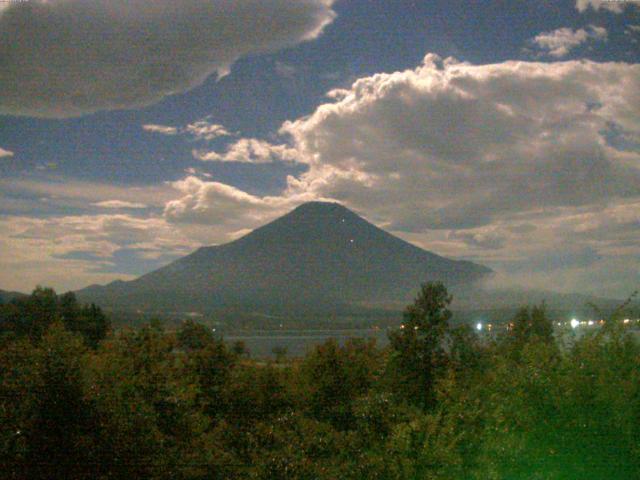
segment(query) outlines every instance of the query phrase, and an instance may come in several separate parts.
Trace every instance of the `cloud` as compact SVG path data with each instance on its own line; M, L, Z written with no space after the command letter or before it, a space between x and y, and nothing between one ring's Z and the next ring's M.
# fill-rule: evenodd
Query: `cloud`
M563 290L588 287L587 269L614 265L620 277L611 280L612 290L624 288L619 278L630 279L640 260L636 238L640 223L640 153L631 141L622 148L614 138L637 138L640 133L640 65L578 61L547 63L512 61L488 65L473 65L429 54L416 69L361 78L307 116L283 124L279 134L289 142L282 146L290 157L309 166L299 177L288 177L288 187L277 196L257 197L230 185L189 177L172 185L181 195L165 205L164 218L177 225L209 225L219 233L254 227L280 215L301 202L314 199L339 200L382 227L410 241L441 254L475 260L512 275L517 281L528 268L548 287ZM204 159L248 161L248 147L256 139L241 139L224 154L214 152ZM627 258L628 269L623 272L619 257ZM553 281L555 275L568 281L561 285ZM261 158L269 158L271 150L268 144ZM589 288L595 293L603 285L591 284ZM554 262L559 268L542 270Z
M198 141L211 141L219 137L232 135L223 125L211 123L207 118L189 124L184 127L179 127L151 124L142 125L143 130L164 135L173 136L180 134L189 136Z
M185 169L184 168L184 172L190 176L201 176L207 178L212 178L212 174L211 174L207 172L200 171L200 170L194 167L189 167Z
M454 241L459 240L469 246L478 247L482 249L500 249L504 246L505 240L502 236L493 232L488 233L482 232L451 231L447 238Z
M311 169L289 185L294 190L305 189L346 202L385 221L392 221L397 230L467 228L489 224L495 219L537 209L587 205L640 195L639 152L617 150L606 142L613 124L632 135L640 133L640 65L583 61L556 63L509 62L476 66L428 55L418 69L360 78L349 91L334 102L321 105L309 116L283 124L280 134L290 135L292 145Z
M338 200L378 225L418 245L444 255L472 259L501 271L512 282L558 290L623 295L637 286L640 249L637 240L640 221L640 154L636 143L615 138L640 139L640 64L600 63L585 60L548 63L511 61L486 65L462 63L430 54L414 69L362 77L307 116L284 123L278 133L287 141L280 146L252 138L236 140L223 153L213 152L210 161L272 161L287 157L308 167L304 173L288 179L286 188L278 194L261 197L232 186L190 175L163 190L163 217L153 218L157 225L149 228L152 238L140 239L135 224L120 219L105 240L121 248L140 248L150 241L160 253L159 240L165 241L169 251L177 233L195 243L220 243L267 222L308 200ZM158 205L159 199L148 191L145 196L104 189L92 203L114 199ZM85 199L90 188L81 185L74 194ZM87 251L79 240L75 250ZM53 191L51 186L34 191Z
M293 79L298 71L298 69L296 66L279 61L275 61L275 70L277 74L281 77L289 79Z
M224 76L236 60L245 55L274 51L316 38L335 17L331 0L246 0L242 1L210 0L133 0L128 2L104 0L32 0L28 2L12 2L0 11L0 56L3 60L3 74L0 80L0 114L61 118L77 116L101 110L142 107L158 102L166 96L191 90L213 74Z
M230 134L223 125L211 123L206 119L203 119L187 125L183 130L186 133L190 135L197 140L211 141L219 137L232 135Z
M225 153L219 153L214 151L198 150L193 150L192 155L197 159L203 161L226 162L253 163L294 162L298 161L300 158L297 151L284 144L275 145L263 140L252 138L243 138L227 146Z
M123 214L84 215L37 218L18 216L0 216L0 286L29 292L36 284L54 285L61 290L81 288L91 283L133 278L130 274L122 273L123 268L127 270L146 259L169 259L189 253L200 245L160 217L141 218ZM130 255L126 265L119 265L117 256L126 251ZM162 265L162 261L154 267Z
M537 35L532 41L540 50L545 50L548 55L558 58L566 56L572 49L588 41L606 40L607 36L607 32L605 28L591 25L584 29L573 30L569 28L562 28L548 32L544 32Z
M533 260L550 251L575 259L578 252L593 252L593 268L605 268L610 261L621 277L611 280L612 290L624 288L620 279L639 278L640 249L629 243L640 229L640 153L631 141L617 149L610 141L618 130L628 139L640 136L640 65L578 61L544 63L511 61L490 65L472 65L427 54L423 64L415 69L361 78L330 102L319 106L311 115L284 124L279 134L289 136L291 145L311 168L290 182L284 196L300 192L336 199L365 214L370 220L424 247L446 255L466 257L503 271L518 264L534 270ZM576 271L561 285L548 273L540 273L548 288L597 290L602 284L588 284L587 267L565 266ZM623 274L617 258L626 257L628 268Z
M156 124L147 124L142 126L143 130L150 132L159 134L172 136L177 135L178 131L176 127L160 125Z
M205 181L193 176L189 176L184 179L171 184L182 196L167 203L164 212L164 218L173 223L189 223L224 226L224 230L228 232L255 227L285 213L299 204L317 198L312 194L303 193L283 196L255 196L229 185L213 181Z
M6 157L10 157L14 156L14 152L7 150L4 149L0 147L0 158Z
M622 13L626 7L639 5L636 1L632 0L576 0L576 7L578 11L582 13L591 7L595 12L601 9L616 13Z
M127 186L122 186L104 183L71 180L60 178L55 181L43 181L8 179L0 179L0 197L9 195L14 196L46 199L61 206L82 208L102 202L111 202L114 198L121 202L126 202L132 204L144 204L150 207L163 207L165 203L175 197L175 192L169 185Z
M143 209L149 207L142 203L124 201L120 200L107 200L102 202L93 203L92 205L102 208L113 209Z

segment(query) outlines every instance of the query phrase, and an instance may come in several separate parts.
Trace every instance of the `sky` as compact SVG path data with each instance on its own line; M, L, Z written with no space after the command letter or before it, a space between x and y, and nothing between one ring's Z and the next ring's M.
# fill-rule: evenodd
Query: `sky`
M0 289L29 291L39 284L61 291L139 276L205 245L222 245L310 200L338 201L393 234L440 255L475 261L495 269L492 284L625 298L640 286L640 1L567 0L510 2L335 0L25 0L0 2Z

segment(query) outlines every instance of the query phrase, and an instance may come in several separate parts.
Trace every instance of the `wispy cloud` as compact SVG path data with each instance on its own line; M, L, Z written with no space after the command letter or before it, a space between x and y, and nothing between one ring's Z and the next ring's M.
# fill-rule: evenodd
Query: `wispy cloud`
M6 157L10 157L14 156L14 152L7 150L4 149L0 147L0 158Z
M91 204L100 208L115 209L143 209L149 207L145 204L141 203L118 200L108 200L104 201L98 202Z
M263 140L252 138L243 138L229 145L223 153L214 151L198 150L193 150L192 155L197 159L202 161L225 162L254 163L293 162L299 161L301 158L298 151L284 144L275 145Z
M595 11L599 11L600 9L619 14L623 12L626 7L631 7L640 5L637 1L633 0L576 0L576 7L578 11L582 13L589 9L593 9Z
M142 126L143 130L154 133L165 135L178 135L178 128L175 127L156 124L146 124Z
M188 125L182 129L182 132L191 135L194 139L199 140L211 141L219 137L232 135L223 125L211 123L206 119L203 119Z
M233 135L222 125L209 122L209 117L202 119L182 127L169 126L157 124L148 124L142 125L143 130L154 133L171 136L181 135L190 136L193 140L204 141L211 141L219 137L228 136Z
M560 58L566 56L571 50L580 45L589 41L607 40L607 29L591 25L584 29L573 30L569 28L562 28L548 32L541 33L532 39L532 43L538 48L553 57Z

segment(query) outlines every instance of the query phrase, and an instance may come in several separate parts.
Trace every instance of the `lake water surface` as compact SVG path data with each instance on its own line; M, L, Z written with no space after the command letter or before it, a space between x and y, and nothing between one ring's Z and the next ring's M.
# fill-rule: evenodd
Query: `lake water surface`
M231 343L238 341L244 342L252 358L274 358L273 348L285 348L287 356L295 357L304 355L317 345L321 344L333 337L342 346L348 338L376 339L378 347L388 345L387 329L360 329L356 330L324 330L292 331L255 333L244 335L229 335L224 337L226 342Z

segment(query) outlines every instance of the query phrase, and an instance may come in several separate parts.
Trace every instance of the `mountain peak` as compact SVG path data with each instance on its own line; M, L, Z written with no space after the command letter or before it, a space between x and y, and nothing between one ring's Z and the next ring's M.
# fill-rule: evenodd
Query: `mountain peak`
M361 222L367 221L354 212L341 204L336 202L320 201L310 201L300 205L276 221L281 220L285 222L303 223L308 225L313 224L333 223L348 220L357 220Z
M146 309L179 308L187 311L234 307L250 308L256 311L274 308L312 312L372 302L410 300L421 282L439 280L451 285L473 282L491 271L487 268L468 262L448 259L414 246L377 227L339 203L314 201L302 204L287 214L232 242L219 246L205 247L162 268L129 282L105 287L102 292L90 291L81 299Z
M347 212L353 214L353 212L338 202L318 201L310 201L300 205L291 211L290 214L295 215L305 215L320 214L325 215L330 214L334 214L338 215Z

